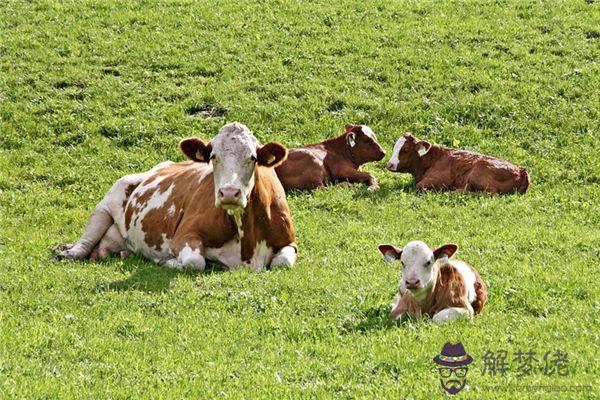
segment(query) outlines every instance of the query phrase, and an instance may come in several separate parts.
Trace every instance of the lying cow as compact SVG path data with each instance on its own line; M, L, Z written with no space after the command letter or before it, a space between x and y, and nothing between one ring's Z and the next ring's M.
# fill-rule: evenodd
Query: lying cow
M356 183L365 183L370 191L379 189L376 179L372 174L360 171L359 168L362 164L373 161L379 161L385 156L385 152L378 143L375 135L371 129L364 125L349 125L345 126L346 132L339 136L318 143L295 149L290 149L287 160L275 170L286 191L293 189L312 190L325 186L329 183L339 183L343 182Z
M525 193L530 185L530 178L526 169L513 164L499 158L472 152L452 149L432 144L414 137L409 133L405 133L395 144L392 156L387 165L387 169L393 172L408 172L415 177L417 190L426 189L451 190L466 193L482 191L492 194L508 194L516 192Z
M79 259L100 257L117 252L131 252L143 255L161 265L179 269L188 268L203 271L207 260L218 262L230 268L248 264L255 271L267 266L293 265L296 257L295 235L285 194L273 168L285 160L288 150L279 143L271 142L262 147L247 127L237 122L223 127L213 141L207 144L195 137L180 141L180 149L191 161L178 163L164 162L147 172L123 177L116 182L95 209L80 240L71 247L58 255L58 259Z
M475 269L465 262L450 259L457 250L457 246L453 244L447 244L435 250L430 249L423 241L414 241L409 243L402 249L386 244L378 246L388 263L399 259L403 266L403 274L399 288L399 293L390 315L390 319L397 319L406 315L418 317L424 315L431 317L434 323L442 323L465 316L470 318L480 313L487 299L487 290L486 286Z

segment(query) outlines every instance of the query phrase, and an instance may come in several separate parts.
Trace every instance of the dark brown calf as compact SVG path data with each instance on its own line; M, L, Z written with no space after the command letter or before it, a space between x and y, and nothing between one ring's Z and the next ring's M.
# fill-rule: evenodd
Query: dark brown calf
M468 151L457 150L431 144L413 137L410 133L406 133L396 142L391 159L387 164L387 169L394 172L406 172L411 174L415 177L417 190L428 189L453 190L468 193L479 192L483 191L492 194L508 194L516 192L525 193L530 185L530 178L526 169L499 158Z
M343 182L368 184L369 190L379 190L376 179L372 174L360 171L359 168L362 164L373 161L379 161L385 156L385 152L378 143L375 135L371 129L364 125L349 125L345 126L346 132L340 136L300 148L290 149L286 161L280 166L276 168L277 175L286 191L291 189L312 190L325 186L329 183L338 183Z

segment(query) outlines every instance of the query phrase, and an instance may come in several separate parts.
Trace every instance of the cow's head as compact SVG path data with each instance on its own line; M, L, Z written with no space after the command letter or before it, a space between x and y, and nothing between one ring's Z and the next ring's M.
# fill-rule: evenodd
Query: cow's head
M459 247L454 244L447 244L435 250L431 249L428 245L421 241L412 241L406 245L403 249L387 244L380 245L379 249L389 263L399 259L403 267L402 279L400 285L402 287L410 290L415 298L420 297L430 288L436 277L440 265L448 263L448 258L452 257Z
M428 153L431 147L429 142L417 139L409 133L405 133L402 137L399 138L394 146L391 158L390 159L386 166L389 171L396 172L409 172L411 166L419 165L421 157Z
M378 142L375 134L367 125L356 125L348 124L345 126L346 132L344 134L355 164L361 165L368 162L381 160L385 156L385 152Z
M261 146L257 139L245 125L235 122L224 126L210 143L205 143L200 139L195 137L184 139L179 144L181 151L189 158L197 162L212 163L214 177L215 205L230 210L234 210L246 207L250 195L254 187L254 171L256 164L267 167L275 167L282 163L287 157L287 149L279 143L271 142Z

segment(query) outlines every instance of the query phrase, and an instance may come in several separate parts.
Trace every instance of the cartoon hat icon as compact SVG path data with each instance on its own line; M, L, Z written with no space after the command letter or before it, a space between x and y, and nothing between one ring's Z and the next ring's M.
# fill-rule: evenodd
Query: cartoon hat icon
M465 350L461 342L453 344L446 342L443 347L441 354L433 358L433 361L438 364L449 367L455 367L467 365L471 363L473 359L470 355L466 354Z

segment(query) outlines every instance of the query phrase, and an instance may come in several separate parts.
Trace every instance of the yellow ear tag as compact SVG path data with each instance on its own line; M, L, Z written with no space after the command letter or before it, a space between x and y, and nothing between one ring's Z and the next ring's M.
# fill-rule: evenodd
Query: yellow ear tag
M195 155L195 158L200 161L204 161L204 156L202 152L201 151L197 151Z
M270 154L270 156L267 160L267 164L269 165L273 163L276 159L276 157L272 154Z

